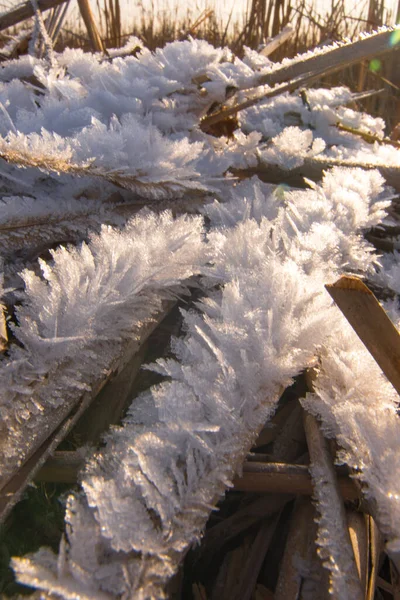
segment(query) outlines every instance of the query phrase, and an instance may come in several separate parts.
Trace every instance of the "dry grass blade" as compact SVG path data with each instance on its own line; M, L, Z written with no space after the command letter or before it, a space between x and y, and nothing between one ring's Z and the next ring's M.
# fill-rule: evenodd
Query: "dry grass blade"
M347 521L358 573L364 593L364 597L366 596L368 587L368 570L370 561L369 552L370 547L369 532L369 516L368 516L349 508L346 510L347 516Z
M7 29L35 15L34 12L32 2L28 1L23 4L18 6L14 9L4 14L0 18L0 31ZM41 12L51 9L60 5L68 0L38 0L38 7Z
M397 148L400 148L400 142L387 138L381 138L368 132L359 130L342 124L337 122L336 126L339 130L347 132L360 137L366 141L371 144L376 143L384 145L390 145Z
M260 54L264 56L268 56L271 54L294 35L295 31L294 27L288 23L278 35L266 43L266 45L261 49Z
M343 161L327 159L311 158L305 158L302 166L289 170L285 170L277 165L261 163L257 166L253 168L247 168L246 170L232 169L232 174L241 179L249 178L256 174L263 181L270 183L280 183L283 181L289 185L300 187L305 187L304 177L314 181L320 181L325 170L336 166L353 168L376 169L382 174L388 184L400 192L400 167L391 167L381 164L365 164Z
M60 5L56 20L53 28L51 32L51 36L53 47L56 43L60 34L63 24L65 20L70 3L71 0L67 0L64 6Z
M295 402L289 402L288 405L291 410L287 417L286 421L284 422L281 430L274 440L272 452L272 461L289 463L294 462L298 462L299 457L303 454L306 449L304 430L302 423L302 409L297 399Z
M253 447L255 449L272 444L271 456L268 460L287 463L294 462L304 453L305 445L304 430L302 424L302 410L297 398L302 394L299 390L303 384L303 380L300 376L294 386L286 390L283 397L284 401L279 403L278 409L273 417L264 427L261 431ZM253 456L253 460L257 460L260 455L256 452Z
M280 568L278 580L275 591L274 600L297 600L299 597L302 581L301 571L306 561L309 545L313 544L314 540L310 538L310 533L314 531L313 522L315 512L310 500L302 498L296 500L295 506L291 517L290 526L283 557Z
M250 600L256 585L257 578L279 520L280 513L272 519L262 524L250 549L245 564L242 568L240 575L240 579L232 600Z
M119 423L127 403L134 396L133 386L139 371L144 361L148 345L148 339L141 346L139 350L124 367L115 379L109 381L99 393L76 424L74 428L74 434L82 443L94 446L99 443L102 434L112 425ZM35 481L71 483L76 483L79 471L84 465L84 455L78 451L61 451L54 454L35 475Z
M216 554L227 544L238 536L249 530L255 524L279 512L292 497L291 495L276 494L272 494L267 496L265 495L252 501L229 517L207 530L199 553L199 561L202 565L206 570L212 563Z
M394 50L393 42L394 38L394 30L388 30L370 36L351 43L347 43L319 55L314 55L306 59L276 70L271 73L259 77L256 85L274 85L297 78L311 72L326 75L330 74L364 60L368 60Z
M254 532L250 532L243 536L239 545L233 549L226 552L214 583L212 591L211 600L231 600L234 595L237 588L243 566L246 562L246 557L248 556L251 546L255 538Z
M200 123L200 126L203 131L207 132L211 126L224 120L233 115L235 115L242 110L252 107L262 101L282 94L288 92L292 92L300 87L310 84L322 76L325 73L322 71L318 71L299 76L286 83L277 86L271 90L234 105L228 108L224 108L221 110L203 118Z
M121 30L121 16L120 5L119 0L108 0L108 10L107 7L107 2L105 2L105 7L104 11L106 23L106 33L107 41L111 47L116 48L121 46L122 31Z
M91 9L89 0L78 0L79 8L87 30L92 47L95 52L105 53L105 47L103 43L96 25L93 14Z
M366 596L366 600L374 600L375 596L379 566L379 561L383 545L381 535L373 518L369 515L368 520L369 536L369 559L370 565L368 583Z
M4 305L0 304L0 353L4 353L6 350L8 346L8 336L6 322L6 309Z
M249 99L204 118L201 123L201 127L205 132L211 126L242 110L252 107L264 99L271 98L286 92L291 92L298 88L312 83L323 76L329 75L348 66L366 59L370 59L393 50L393 30L376 34L367 38L335 48L320 55L313 56L297 62L292 65L275 70L271 73L260 76L253 87L264 85L277 86L273 89L258 96Z
M274 600L274 596L273 592L261 584L257 584L254 594L254 600Z
M276 493L302 495L311 495L313 492L312 481L307 467L302 465L298 465L279 463L265 463L249 462L245 463L242 475L234 480L234 486L237 491L241 491L257 493ZM338 478L338 484L341 495L345 500L354 501L360 500L360 493L354 483L350 478L342 476Z
M335 532L335 541L332 542L337 550L340 544L340 553L336 551L334 559L330 557L331 548L320 549L321 555L328 557L328 566L333 559L332 569L330 573L330 580L334 584L334 577L344 577L342 584L346 585L347 597L356 600L363 600L364 596L358 574L351 543L343 500L341 496L332 460L326 441L323 436L317 421L312 415L305 413L304 418L304 425L312 467L314 494L318 501L318 509L321 514L321 519L325 524L329 516L322 514L328 500L330 509L335 515L335 522L329 524ZM329 544L329 532L323 531L324 543ZM335 583L332 592L332 597L339 600Z
M37 472L34 478L36 482L68 483L73 484L77 482L79 472L84 465L84 456L82 452L78 451L55 451L54 454L47 459L45 464Z
M120 188L132 191L145 198L152 199L158 199L176 198L177 193L181 193L188 189L192 191L193 196L206 194L209 190L204 185L199 177L191 179L174 180L172 175L168 173L158 181L150 182L146 181L146 176L141 177L126 171L111 170L93 165L93 160L80 164L71 163L67 158L63 158L58 155L53 156L49 153L43 154L32 154L26 150L22 151L8 148L4 140L0 140L0 157L6 161L20 166L37 168L46 172L64 173L82 177L86 176L105 180Z
M193 596L194 600L207 600L207 597L205 589L203 585L201 584L193 584L192 589Z
M88 444L94 446L99 443L102 434L112 425L118 424L120 420L127 403L134 397L132 389L136 378L142 366L147 349L148 343L147 339L141 345L137 353L132 356L131 359L120 372L117 378L107 384L96 398L77 425L75 431L81 440Z
M186 31L181 34L180 39L184 39L190 36L195 35L197 29L206 21L214 16L214 10L210 9L205 9L194 22L194 23L190 25Z
M400 337L399 333L374 295L369 289L359 278L351 276L343 276L335 284L325 286L335 302L396 390L400 395Z
M392 587L393 600L400 600L400 577L398 572L392 561L390 561L390 572Z
M23 151L7 148L4 145L0 151L0 157L6 161L20 166L37 168L47 171L59 173L71 173L79 175L84 173L89 168L90 164L76 165L69 162L67 158L62 158L59 156L52 156L50 153L37 155L33 156L29 151L25 150Z
M72 411L63 419L39 447L35 449L33 453L23 465L15 470L14 475L1 485L0 492L0 524L4 523L10 512L15 505L21 498L26 487L35 477L38 472L53 453L57 447L66 436L90 404L92 400L92 395L87 393L82 397L77 405L73 407Z

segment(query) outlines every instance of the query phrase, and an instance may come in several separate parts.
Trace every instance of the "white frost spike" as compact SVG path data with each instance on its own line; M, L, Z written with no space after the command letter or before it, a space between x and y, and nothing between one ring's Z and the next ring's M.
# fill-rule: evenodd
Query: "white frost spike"
M311 130L302 131L299 127L287 127L277 136L272 139L272 147L261 152L261 160L269 163L276 164L287 170L299 167L303 164L305 158L315 156L321 153L325 150L326 145L323 139L319 138L314 138Z
M29 351L42 353L43 359L47 354L53 360L55 356L59 359L76 351L76 342L88 343L96 339L120 339L132 326L132 314L137 321L145 317L146 309L142 303L141 294L152 289L165 288L189 277L193 273L192 266L200 259L202 223L200 219L181 217L174 221L169 212L158 215L150 213L133 218L122 231L104 226L101 234L93 237L89 245L84 242L80 248L60 248L52 253L54 265L50 266L41 261L43 279L29 271L23 272L28 298L27 304L18 310L19 327L14 331ZM113 324L108 333L103 326L110 321L111 314ZM165 262L166 252L173 260ZM118 310L123 305L126 310Z
M101 233L79 248L60 248L53 252L53 263L40 262L42 277L28 270L23 273L26 284L21 306L17 308L19 326L14 328L14 334L24 346L15 345L10 350L9 362L3 361L0 368L1 396L0 446L1 482L5 481L26 458L33 444L43 442L43 427L39 424L45 421L48 428L49 413L53 419L57 409L69 412L82 393L104 377L104 372L117 362L124 345L149 324L156 313L162 310L164 300L173 298L186 288L188 278L203 271L209 258L208 250L203 241L203 223L200 217L181 216L175 219L169 211L158 215L142 211L121 230L104 227ZM40 410L44 414L42 422L37 415Z

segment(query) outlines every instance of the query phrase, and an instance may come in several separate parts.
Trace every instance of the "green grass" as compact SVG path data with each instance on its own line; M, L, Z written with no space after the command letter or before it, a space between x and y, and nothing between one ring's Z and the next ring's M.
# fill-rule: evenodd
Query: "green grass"
M21 556L37 550L42 546L50 546L56 553L64 527L64 507L60 498L65 493L71 489L71 485L45 483L29 486L25 492L24 497L16 506L4 525L0 529L0 594L7 597L18 593L27 594L32 593L31 589L16 583L10 564L10 559L14 556Z

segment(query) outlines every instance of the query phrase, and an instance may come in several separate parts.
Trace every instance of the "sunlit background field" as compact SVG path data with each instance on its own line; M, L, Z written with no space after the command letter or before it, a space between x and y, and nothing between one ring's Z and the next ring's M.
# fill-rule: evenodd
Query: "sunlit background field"
M305 45L310 45L344 37L351 37L361 30L370 30L384 24L393 25L400 20L400 0L363 0L359 2L352 0L200 0L184 3L178 0L89 0L94 17L107 46L123 43L130 34L140 35L148 46L154 47L166 41L192 35L208 39L213 43L227 43L241 49L244 43L251 46L261 43L270 36L275 35L289 22L295 26L297 33L290 47L296 51ZM84 45L88 42L84 26L76 0L70 0L67 14L60 36L60 44ZM0 9L4 11L14 8L20 3L16 0L0 0ZM68 36L76 38L74 43Z
M100 37L102 50L124 46L132 35L139 37L144 45L153 50L173 40L183 40L191 36L204 39L215 46L229 46L237 55L242 56L246 46L257 50L270 38L276 36L288 23L294 27L294 35L271 55L271 60L278 61L293 56L310 48L346 38L354 39L361 31L371 32L384 25L392 26L400 22L400 0L363 0L359 3L352 0L200 0L184 3L178 0L78 0L90 7ZM359 92L375 91L362 101L361 108L375 115L383 116L391 129L400 121L400 74L398 52L381 62L377 60L348 68L322 81L323 85L346 85ZM81 15L77 0L69 0L68 7L53 43L57 51L67 46L80 47L85 50L96 50ZM0 43L6 44L11 36L26 29L27 38L14 53L14 57L27 51L29 36L32 26L32 19L1 34ZM62 12L67 5L63 5L43 14L48 25ZM0 0L0 7L4 12L16 7L16 0Z
M295 26L298 33L293 44L296 51L301 47L344 37L353 36L360 30L370 30L384 24L392 25L400 19L400 0L365 0L358 2L351 0L200 0L184 3L178 0L141 0L137 2L130 0L91 0L94 14L102 33L108 41L113 42L112 29L112 22L120 14L117 27L122 36L127 36L131 33L142 36L147 44L152 47L159 45L165 39L181 38L189 34L207 38L214 44L225 43L235 46L236 50L244 44L253 46L278 33L280 29L289 22ZM84 29L76 3L72 0L66 27L73 32L78 27L82 33Z

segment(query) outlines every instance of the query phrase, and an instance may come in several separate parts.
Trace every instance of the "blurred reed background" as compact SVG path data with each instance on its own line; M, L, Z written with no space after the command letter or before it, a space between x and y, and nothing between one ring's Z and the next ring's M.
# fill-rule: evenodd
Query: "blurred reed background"
M190 35L205 39L215 45L229 45L237 53L241 53L244 45L255 48L269 37L277 35L288 22L296 28L296 35L279 52L275 59L285 55L290 56L310 47L333 40L353 37L360 31L370 31L382 25L391 25L400 20L400 0L366 0L359 2L344 0L242 0L230 2L221 0L209 0L205 2L189 3L183 7L182 2L163 0L91 0L91 5L102 35L107 47L117 47L133 34L141 38L151 50L173 40L182 39ZM85 38L85 28L77 7L72 0L66 29Z
M87 51L93 49L93 43L80 13L79 5L86 4L91 7L101 38L102 48L113 48L123 46L131 35L136 35L152 50L174 40L183 40L191 36L204 39L216 46L228 46L239 56L243 55L244 45L257 50L267 39L275 36L289 23L295 28L295 34L271 55L271 60L278 61L319 45L346 38L353 39L360 31L372 31L383 25L392 25L400 22L400 0L365 0L361 2L350 0L203 0L184 5L178 0L77 0L70 0L68 11L59 32L55 46L57 51L65 47L80 47ZM400 120L400 84L399 51L382 61L378 60L346 69L320 82L326 86L347 85L355 91L375 90L379 92L362 101L361 108L372 114L385 116L390 131ZM16 6L15 0L0 0L0 6L4 11ZM52 10L45 13L46 22L51 22ZM24 27L30 26L25 22Z

